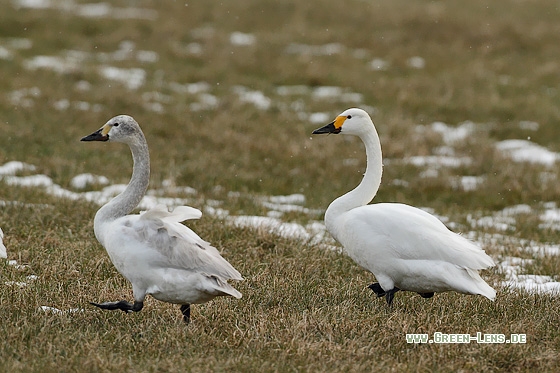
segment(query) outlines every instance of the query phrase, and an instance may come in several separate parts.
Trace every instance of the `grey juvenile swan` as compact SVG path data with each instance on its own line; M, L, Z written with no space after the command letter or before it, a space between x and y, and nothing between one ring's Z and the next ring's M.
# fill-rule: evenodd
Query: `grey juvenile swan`
M158 300L179 305L186 323L190 323L190 304L197 304L209 301L217 296L232 296L239 299L243 295L226 282L228 280L244 280L239 272L221 256L218 250L202 239L194 232L179 222L189 219L199 219L202 214L199 210L186 206L176 207L171 213L164 205L159 205L143 213L129 215L142 199L148 187L150 171L149 151L144 135L139 125L131 116L120 115L111 119L99 130L81 139L81 141L108 141L125 143L130 147L133 159L133 172L130 182L123 192L99 209L94 218L94 230L96 238L105 248L112 262L119 272L132 284L134 300L133 305L125 300L92 304L102 309L138 312L143 308L143 303L148 293Z

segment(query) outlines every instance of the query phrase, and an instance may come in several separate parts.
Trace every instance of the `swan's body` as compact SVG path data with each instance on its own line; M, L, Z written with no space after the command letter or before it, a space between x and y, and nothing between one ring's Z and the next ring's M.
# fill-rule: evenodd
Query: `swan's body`
M126 189L119 195L98 210L94 220L94 230L97 239L105 248L112 262L120 273L133 285L134 304L123 301L92 304L105 309L120 309L127 312L141 310L147 293L159 300L180 305L186 322L190 321L190 304L204 303L218 296L233 296L240 299L242 294L227 283L227 279L242 280L240 273L219 254L218 250L202 239L194 232L179 222L189 219L197 219L201 217L201 211L187 206L180 206L169 212L165 206L159 205L141 214L128 215L138 204L147 190L150 172L148 147L140 127L131 116L121 115L110 119L101 129L90 135L83 138L82 141L114 141L128 144L131 150L134 162L132 178Z
M0 227L0 258L7 258L7 253L6 248L3 243L3 239L4 235Z
M314 131L313 134L332 133L339 133L358 136L365 144L367 159L367 168L362 182L353 190L338 198L330 204L325 214L325 223L327 228L337 241L341 243L350 257L359 265L374 274L378 282L368 286L379 296L385 296L390 305L395 292L399 290L418 292L422 297L429 298L436 292L455 291L467 294L478 294L494 300L496 293L479 275L478 270L494 266L493 260L479 247L465 238L451 231L438 219L425 211L405 204L391 203L368 204L374 197L381 183L382 167L382 157L380 141L373 123L367 112L354 108L341 113L334 122Z

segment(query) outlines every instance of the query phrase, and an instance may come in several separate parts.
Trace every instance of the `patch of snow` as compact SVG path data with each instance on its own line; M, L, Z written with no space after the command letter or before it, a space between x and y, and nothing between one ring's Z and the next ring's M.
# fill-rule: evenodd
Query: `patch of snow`
M431 124L431 129L435 132L441 134L443 140L446 144L450 144L465 140L469 136L473 133L476 127L474 123L469 121L467 121L462 123L455 127L448 125L442 122L435 122Z
M51 178L45 175L37 174L39 175L21 176L5 176L3 179L6 184L11 185L29 187L49 187L53 185L53 182Z
M540 128L539 123L532 121L520 121L519 124L518 123L520 129L534 131L536 131Z
M24 107L28 108L33 106L34 104L33 98L37 97L41 95L41 90L37 87L33 87L29 88L24 88L17 90L12 91L8 93L8 99L12 105Z
M371 69L375 71L384 71L388 69L390 65L390 63L389 62L381 58L374 58L369 64Z
M255 44L256 40L256 38L253 34L240 32L232 32L229 39L232 45L241 46L249 46Z
M449 167L454 168L459 167L464 165L468 165L472 163L472 159L469 157L462 157L440 156L432 155L434 156L415 156L404 159L404 163L412 164L418 167L428 166L433 167Z
M471 225L472 227L493 228L503 231L511 230L515 230L517 221L516 216L520 214L527 214L532 212L531 206L521 204L504 208L503 210L496 212L490 216L485 216L476 218L471 214L467 214L467 220Z
M73 72L79 70L79 62L71 59L57 56L35 56L30 59L23 61L23 67L29 70L45 69L54 71L58 73L66 73Z
M328 113L322 112L315 112L317 113L313 113L309 114L308 121L315 124L322 123L327 123L331 117Z
M266 110L270 108L272 102L270 98L266 97L261 91L254 90L250 90L245 87L241 86L235 86L232 91L237 94L240 100L240 101L253 104L257 108L261 110Z
M42 9L46 9L54 7L53 2L52 0L12 0L12 4L13 4L15 8L21 8Z
M286 204L304 204L306 200L304 195L302 194L290 194L292 195L288 195L272 196L268 197L268 200L273 203Z
M293 85L289 86L280 86L276 88L276 93L281 96L300 95L306 95L310 93L311 91L310 87L309 87L305 85Z
M78 308L74 308L66 310L61 310L57 308L48 306L41 306L37 309L46 313L51 313L56 315L60 315L71 314L79 312L83 312L86 310Z
M520 140L514 139L512 140L504 140L496 143L496 148L516 162L525 162L542 164L548 166L553 166L559 157L559 153L552 152L544 147L526 140Z
M73 188L78 189L85 189L87 186L96 184L101 185L105 185L109 183L109 180L104 176L95 175L88 173L80 174L75 176L71 179L70 184Z
M29 267L27 266L29 265L22 265L17 263L17 260L9 260L7 264L10 266L13 266L15 269L20 270L24 270Z
M217 96L207 93L202 93L197 96L198 102L194 102L189 105L189 109L192 111L208 110L215 109L219 104L219 100Z
M16 161L10 161L1 166L0 167L0 176L7 175L14 175L19 172L22 171L35 171L36 167L33 165L22 162Z
M308 45L306 44L290 43L285 50L286 54L306 55L317 56L328 56L340 54L346 49L339 43L332 43L321 45Z
M117 81L123 84L128 88L132 90L138 89L145 83L146 75L146 71L142 69L138 68L121 68L110 66L103 66L99 68L100 75L107 79Z
M312 97L315 99L329 99L336 98L342 95L343 91L342 88L334 86L321 86L313 89L312 93Z
M180 84L176 82L172 82L168 84L170 89L177 93L188 94L197 94L207 92L210 90L210 84L206 82L198 82L194 83Z
M482 184L483 184L486 178L483 176L461 176L452 180L451 183L452 187L466 191L473 191L477 189Z
M3 43L9 47L9 48L19 50L23 50L32 48L33 44L33 43L30 39L24 38L7 38L9 39L5 39Z
M322 223L316 222L312 222L305 227L297 223L289 223L283 222L279 219L273 217L253 216L228 216L227 221L234 226L239 227L243 227L261 230L286 238L306 241L315 244L322 243L326 234L326 229Z
M4 282L5 285L10 286L15 286L21 288L26 287L30 281L34 281L38 279L38 276L33 274L31 275L26 276L26 280L29 282L15 281L8 281Z
M0 45L0 59L7 60L9 60L13 58L13 56L12 52L3 46Z
M407 60L407 65L410 67L417 69L424 69L426 64L425 59L419 56L415 56L410 58Z
M126 8L113 7L110 3L101 2L99 3L94 3L75 5L73 6L73 10L76 15L88 18L103 18L126 19L134 19L153 20L157 19L158 15L157 11L151 9L130 7Z
M154 63L158 61L159 59L159 55L157 52L153 51L144 50L140 50L136 52L136 60L140 62L147 63Z
M79 80L74 86L77 91L81 91L83 92L90 91L92 86L90 82L83 80Z
M521 289L531 293L541 293L560 294L560 282L555 281L552 277L548 276L540 275L518 275L507 280L502 282L503 286L517 289Z

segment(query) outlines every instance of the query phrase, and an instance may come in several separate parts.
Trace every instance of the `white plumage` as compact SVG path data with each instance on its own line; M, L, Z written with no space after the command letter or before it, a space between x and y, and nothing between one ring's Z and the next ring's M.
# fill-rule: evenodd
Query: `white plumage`
M0 227L0 258L7 258L7 253L6 248L3 243L3 239L4 235L2 230Z
M375 275L378 282L368 286L379 296L385 296L389 306L392 302L394 293L400 290L418 292L422 297L429 298L436 292L455 291L467 294L479 294L493 300L497 292L480 277L478 271L495 265L493 260L479 247L467 239L449 230L442 222L432 215L422 210L405 204L391 203L368 204L374 197L381 183L382 167L381 145L375 127L368 114L361 109L353 108L343 112L331 123L314 131L313 134L338 133L357 136L364 142L367 158L367 168L362 181L355 189L338 198L330 204L325 214L325 223L327 228L337 241L341 243L350 257L358 264Z
M181 309L185 321L190 322L190 304L204 303L218 296L232 296L240 299L242 294L226 282L230 279L237 280L243 279L239 272L221 256L218 250L202 239L194 232L180 222L190 219L199 219L202 214L199 210L186 206L178 206L170 213L165 206L159 205L139 215L128 215L139 203L146 191L149 180L149 153L145 138L137 122L131 116L121 115L111 119L100 129L91 135L84 137L81 141L109 141L127 143L131 149L134 163L132 178L126 189L97 212L94 221L94 229L96 237L105 248L112 262L120 273L133 285L134 304L124 301L97 303L91 303L103 309L118 309L128 312L142 310L144 298L149 294L158 300L181 305Z

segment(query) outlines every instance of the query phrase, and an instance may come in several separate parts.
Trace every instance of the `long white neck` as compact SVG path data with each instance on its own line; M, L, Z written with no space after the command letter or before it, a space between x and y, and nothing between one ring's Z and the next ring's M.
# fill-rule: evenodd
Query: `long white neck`
M382 155L380 141L377 133L372 124L373 130L359 136L365 145L367 166L363 179L357 187L349 192L333 201L329 206L325 214L325 223L330 232L336 231L336 221L339 216L355 208L368 204L375 196L380 186L382 173Z
M133 170L131 179L124 191L99 209L95 216L94 223L94 230L97 238L103 245L103 232L102 225L113 221L130 213L139 203L143 197L147 189L149 183L150 169L150 163L148 147L144 135L138 137L134 143L129 144L132 153L133 161Z

